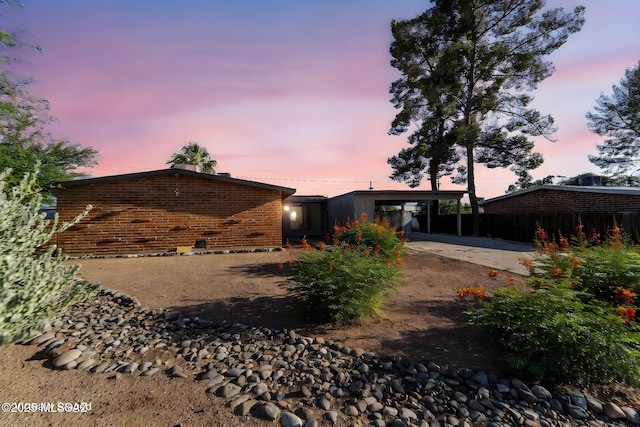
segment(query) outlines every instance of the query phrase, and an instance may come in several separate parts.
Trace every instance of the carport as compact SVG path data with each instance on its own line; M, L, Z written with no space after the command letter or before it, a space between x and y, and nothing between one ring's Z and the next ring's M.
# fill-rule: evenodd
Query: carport
M362 214L366 214L370 218L374 218L376 206L387 205L400 205L402 210L402 226L405 231L411 231L412 213L404 208L407 203L425 202L429 205L435 200L457 200L457 235L461 237L461 200L465 191L437 191L415 190L360 190L333 197L328 199L327 206L329 224L344 224L359 218ZM427 230L431 233L431 210L427 208Z

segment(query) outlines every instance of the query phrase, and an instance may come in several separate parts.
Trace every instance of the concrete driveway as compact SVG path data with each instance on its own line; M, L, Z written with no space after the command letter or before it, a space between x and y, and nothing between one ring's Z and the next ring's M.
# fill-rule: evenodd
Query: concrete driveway
M478 237L461 237L446 235L411 232L407 234L408 241L406 247L413 250L424 252L431 252L441 256L457 259L485 266L489 268L508 271L522 275L528 275L528 271L520 264L518 260L525 257L532 257L535 252L533 244Z

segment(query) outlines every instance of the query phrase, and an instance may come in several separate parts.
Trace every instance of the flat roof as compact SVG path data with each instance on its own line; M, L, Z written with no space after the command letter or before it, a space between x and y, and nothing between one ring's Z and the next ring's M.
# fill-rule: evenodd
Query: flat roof
M640 196L640 188L634 187L619 187L597 186L558 185L540 185L489 199L480 202L479 205L483 205L489 203L514 197L533 192L542 190L561 191L602 194L623 195L636 195Z
M63 188L72 188L87 185L130 180L151 177L169 175L179 175L195 177L212 181L223 182L260 188L267 190L278 191L282 193L282 198L288 197L295 193L296 189L251 181L233 178L227 175L219 175L209 174L177 168L169 168L165 169L109 176L84 178L68 181L61 182L57 184ZM56 189L51 190L55 193Z
M375 200L396 201L400 202L413 201L438 200L453 199L460 200L468 191L455 191L449 190L441 191L419 190L357 190L330 198L332 199L341 198L341 197L372 196Z
M636 196L640 196L640 188L636 187L615 187L595 186L573 185L539 185L522 190L485 200L479 203L481 205L523 195L529 193L542 190L561 191L570 191L580 193L615 194Z

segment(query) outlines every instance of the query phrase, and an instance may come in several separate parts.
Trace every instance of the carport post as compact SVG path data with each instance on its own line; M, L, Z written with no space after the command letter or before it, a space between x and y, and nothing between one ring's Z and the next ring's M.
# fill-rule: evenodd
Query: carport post
M460 237L461 237L462 233L461 232L461 199L458 199L457 202L457 236Z
M403 230L407 233L411 232L412 214L407 211L405 211L405 203L402 203L401 206L403 228Z

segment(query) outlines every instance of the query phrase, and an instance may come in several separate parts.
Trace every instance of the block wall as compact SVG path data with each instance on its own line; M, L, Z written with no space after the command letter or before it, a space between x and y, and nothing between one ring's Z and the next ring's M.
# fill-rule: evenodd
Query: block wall
M180 246L197 246L210 248L263 247L276 247L282 245L282 203L279 191L182 175L166 175L144 178L89 184L60 190L57 194L57 208L61 221L67 221L82 212L87 204L93 205L91 212L78 224L56 236L57 243L66 254L109 254L171 251Z
M640 196L624 194L611 194L557 190L543 189L488 203L483 206L485 213L494 214L501 214L575 212L611 213L640 211Z

